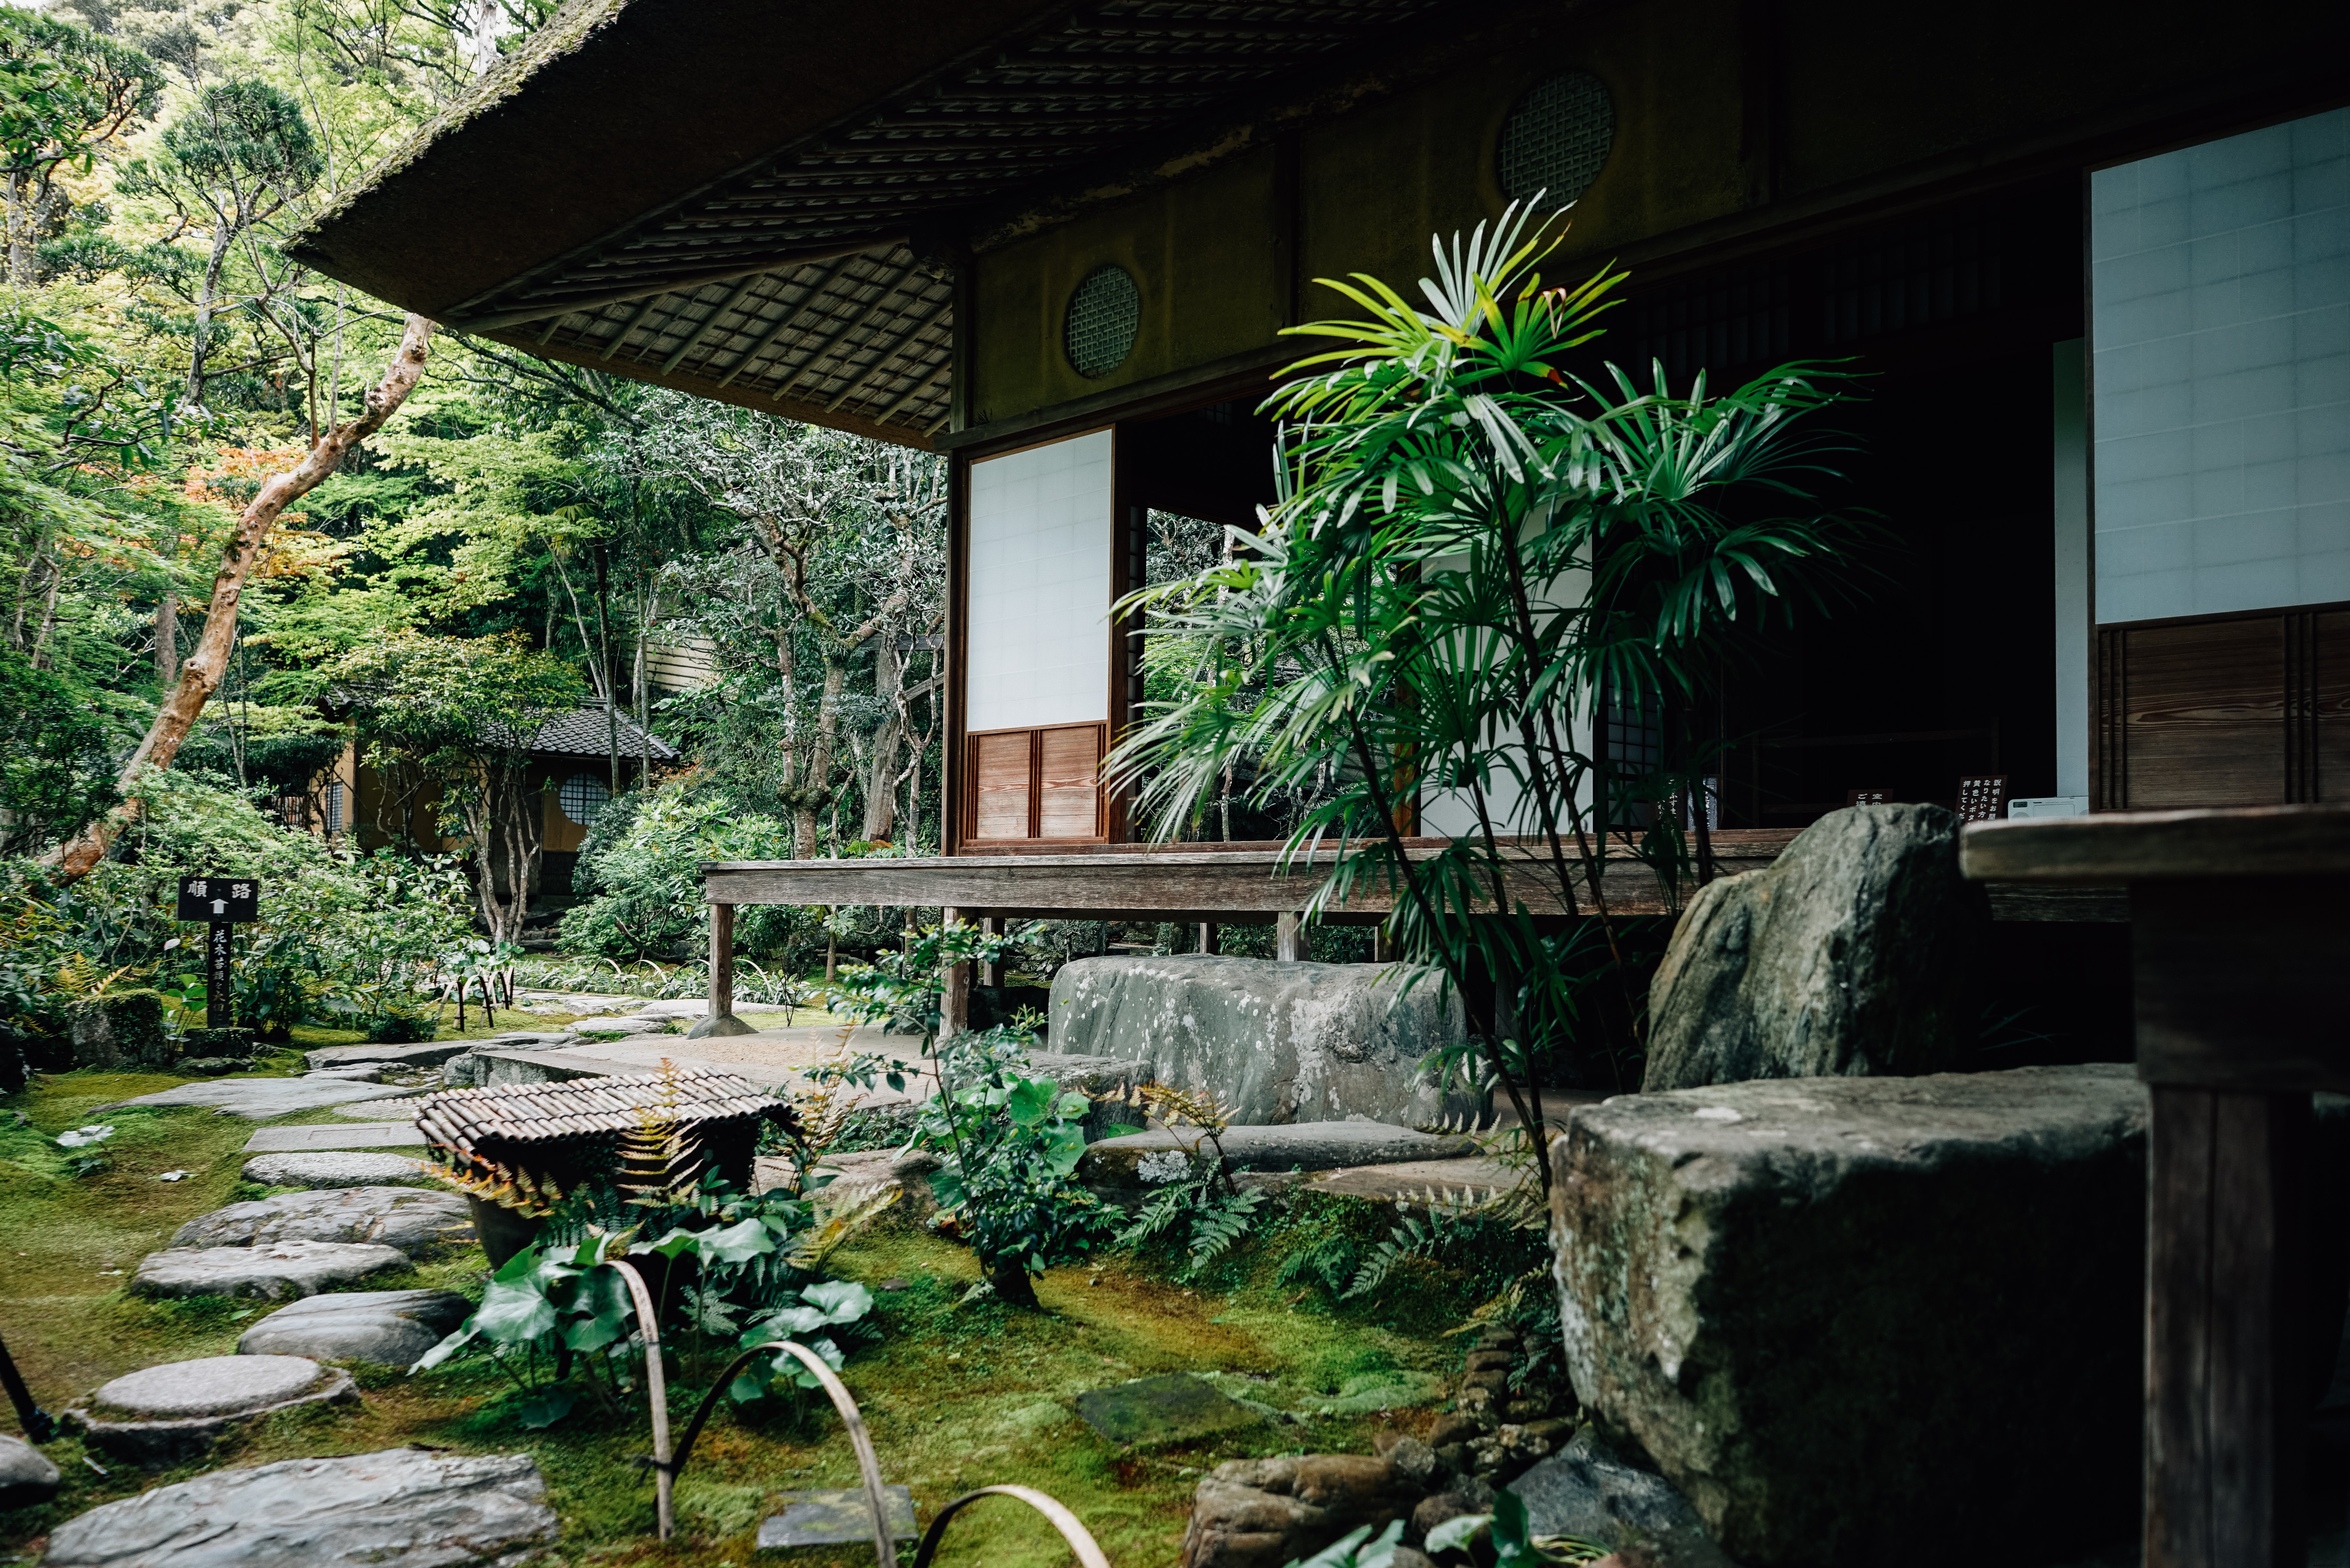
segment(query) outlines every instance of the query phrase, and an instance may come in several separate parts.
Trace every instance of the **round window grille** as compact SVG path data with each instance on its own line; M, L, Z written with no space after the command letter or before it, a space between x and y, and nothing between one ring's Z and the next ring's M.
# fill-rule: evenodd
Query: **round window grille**
M1130 275L1117 265L1104 265L1088 274L1074 290L1068 305L1065 327L1066 350L1072 367L1088 379L1104 376L1125 360L1131 350L1139 327L1139 300L1138 286Z
M1503 126L1497 151L1498 179L1505 196L1513 202L1529 201L1540 195L1545 208L1557 208L1578 198L1597 176L1607 159L1614 135L1613 104L1606 86L1589 73L1570 70L1535 84L1513 108Z
M573 822L584 826L590 825L608 799L608 791L604 782L589 774L580 773L567 779L561 786L558 794L559 805L565 815Z

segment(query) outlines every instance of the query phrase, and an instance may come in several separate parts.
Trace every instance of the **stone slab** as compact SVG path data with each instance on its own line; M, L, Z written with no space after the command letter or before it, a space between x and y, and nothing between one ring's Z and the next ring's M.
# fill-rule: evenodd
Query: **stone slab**
M295 1459L247 1469L221 1470L105 1505L54 1531L44 1562L47 1568L462 1568L506 1561L558 1538L560 1521L543 1501L545 1485L534 1461L525 1455L467 1456L402 1449L346 1458Z
M650 1018L631 1014L582 1018L575 1021L571 1027L572 1032L581 1034L598 1033L650 1034L663 1032L669 1021L664 1018Z
M97 1390L93 1403L109 1416L154 1419L239 1415L291 1399L317 1386L325 1370L315 1361L298 1355L267 1355L208 1357L158 1366L114 1378Z
M248 1160L242 1170L244 1179L255 1185L317 1189L387 1186L440 1188L442 1182L413 1159L402 1156L370 1152L333 1151L265 1155Z
M307 1080L337 1079L347 1082L366 1083L381 1083L386 1068L381 1063L369 1063L307 1071L301 1075Z
M241 1077L224 1080L186 1084L109 1105L101 1110L125 1106L210 1106L220 1112L262 1121L283 1115L328 1108L341 1103L406 1096L413 1092L399 1086L355 1084L344 1079L276 1078Z
M1482 1110L1490 1096L1449 1095L1420 1064L1431 1053L1462 1043L1465 1028L1461 1002L1430 981L1413 984L1400 965L1288 962L1211 955L1080 958L1063 966L1054 976L1047 1012L1053 1049L1077 1054L1099 1054L1147 1061L1155 1079L1188 1090L1213 1090L1232 1110L1233 1121L1249 1126L1338 1120L1356 1114L1413 1126Z
M292 1127L258 1129L248 1140L243 1152L259 1154L414 1147L421 1153L424 1147L423 1138L413 1122L380 1123Z
M378 1121L404 1116L412 1117L421 1113L427 1094L415 1094L409 1098L345 1104L331 1107L336 1114L354 1120ZM439 1092L435 1089L426 1093Z
M359 1361L409 1366L463 1323L473 1308L463 1296L449 1291L418 1289L378 1292L334 1292L303 1299L271 1314L245 1331L238 1342L238 1357L302 1356L336 1361Z
M142 1259L129 1286L130 1293L153 1296L228 1295L283 1299L313 1295L323 1290L408 1264L408 1257L394 1247L371 1243L340 1243L296 1241L260 1246L161 1250Z
M1181 1441L1260 1423L1264 1417L1191 1374L1171 1374L1135 1380L1079 1395L1075 1402L1078 1415L1102 1438L1118 1444L1148 1445Z
M1319 1193L1421 1206L1460 1207L1487 1201L1516 1186L1519 1175L1499 1159L1472 1155L1465 1158L1404 1161L1389 1164L1341 1168L1309 1175L1300 1185L1303 1189Z
M1259 1171L1315 1170L1453 1158L1475 1154L1475 1145L1467 1138L1422 1133L1412 1127L1366 1121L1316 1121L1281 1126L1243 1126L1227 1128L1220 1139L1229 1169ZM1214 1147L1194 1131L1157 1129L1094 1142L1087 1150L1078 1171L1085 1181L1110 1187L1149 1186L1180 1178L1186 1152L1196 1145L1203 1156Z
M2147 1095L2126 1064L1965 1075L1773 1079L1618 1097L1576 1110L1554 1151L1552 1228L1565 1359L1578 1397L1608 1438L1638 1447L1697 1510L1713 1541L1748 1568L1950 1568L1978 1560L1982 1540L2028 1541L2052 1560L2128 1533L2140 1508Z
M36 1448L15 1436L0 1434L0 1511L34 1507L49 1501L57 1490L63 1479L57 1467Z
M311 1069L323 1069L347 1062L369 1061L415 1067L435 1066L467 1049L473 1043L461 1040L427 1042L399 1045L358 1044L320 1048L305 1053L306 1063Z
M764 1550L872 1542L869 1504L863 1487L849 1489L785 1491L777 1496L785 1511L762 1521L755 1545ZM910 1542L917 1537L918 1528L910 1486L894 1485L884 1487L889 1524L894 1542Z
M451 1190L391 1186L317 1189L236 1203L183 1223L172 1241L174 1248L247 1247L293 1241L380 1243L414 1257L441 1247L467 1245L473 1240L470 1211L463 1197Z

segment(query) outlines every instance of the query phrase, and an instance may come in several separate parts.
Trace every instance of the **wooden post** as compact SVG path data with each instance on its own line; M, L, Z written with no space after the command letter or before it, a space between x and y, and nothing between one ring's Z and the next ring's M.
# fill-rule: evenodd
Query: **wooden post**
M1306 957L1305 935L1300 916L1294 912L1281 912L1276 918L1276 958L1282 961L1304 961Z
M744 1034L755 1032L734 1013L733 949L735 909L732 903L712 903L711 911L710 971L708 1010L704 1019L687 1033L689 1038Z
M2304 1196L2312 1108L2308 1093L2241 1092L2156 1085L2151 1087L2145 1568L2296 1568L2305 1558L2303 1428L2308 1409Z
M1213 955L1219 952L1219 927L1213 922L1201 922L1198 927L1198 939L1197 952L1202 955Z
M1379 963L1391 963L1397 961L1398 956L1396 944L1388 921L1383 921L1374 929L1372 961Z
M976 983L981 986L991 988L1000 987L1003 983L1001 964L992 961L977 966ZM981 932L987 936L1001 936L1004 922L1001 917L983 917L978 922Z
M972 967L969 962L959 962L949 966L944 979L940 1038L941 1042L968 1029ZM960 909L946 907L942 911L942 926L951 927L962 923Z

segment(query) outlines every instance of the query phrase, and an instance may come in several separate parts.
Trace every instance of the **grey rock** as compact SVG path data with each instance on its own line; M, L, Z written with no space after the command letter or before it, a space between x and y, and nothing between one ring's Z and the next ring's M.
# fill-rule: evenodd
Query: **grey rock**
M1087 1094L1094 1102L1082 1124L1088 1143L1106 1137L1112 1127L1140 1125L1144 1113L1128 1102L1132 1091L1151 1079L1150 1064L1139 1059L1039 1051L1029 1054L1031 1073L1052 1078L1061 1088Z
M323 1370L316 1362L292 1355L210 1357L159 1366L118 1377L102 1386L94 1397L95 1405L109 1415L165 1419L190 1417L239 1415L288 1400L312 1389L321 1381Z
M1234 1126L1220 1136L1228 1168L1243 1171L1316 1170L1448 1158L1474 1153L1474 1146L1465 1138L1427 1134L1411 1127L1364 1121L1316 1121L1274 1127ZM1210 1156L1214 1148L1192 1128L1177 1133L1160 1129L1101 1140L1087 1147L1078 1170L1084 1180L1106 1187L1148 1187L1181 1177L1187 1153L1196 1146L1200 1158Z
M1141 1059L1158 1080L1186 1089L1215 1091L1244 1125L1340 1120L1353 1114L1405 1124L1430 1121L1475 1109L1482 1103L1465 1095L1448 1096L1419 1064L1430 1052L1461 1043L1465 1026L1460 1000L1428 981L1407 987L1398 966L1288 962L1190 954L1161 957L1081 959L1062 966L1052 981L1049 1010L1053 1044L1063 1053Z
M578 1043L577 1033L568 1031L516 1031L493 1036L489 1044L515 1046L536 1046L545 1048L559 1048Z
M417 1148L421 1154L425 1141L412 1120L385 1122L315 1125L261 1128L252 1135L244 1148L249 1154L300 1153L346 1150Z
M634 1010L634 1016L661 1022L684 1019L699 1019L708 1014L709 1000L704 998L672 998L650 1001Z
M1185 1440L1260 1423L1263 1417L1191 1374L1170 1374L1130 1381L1076 1396L1076 1413L1104 1438L1119 1444L1155 1444Z
M1199 1485L1181 1548L1180 1568L1278 1568L1316 1552L1357 1526L1383 1527L1393 1520L1409 1517L1423 1490L1386 1459L1358 1455L1311 1455L1226 1462L1219 1466Z
M396 1248L383 1245L295 1241L264 1245L164 1250L149 1254L140 1262L129 1287L131 1294L174 1297L214 1294L282 1299L305 1296L389 1269L405 1266L410 1260Z
M110 1110L118 1106L210 1106L223 1113L259 1120L361 1100L397 1097L411 1092L395 1085L371 1085L338 1079L241 1077L234 1080L182 1085L103 1106Z
M86 1444L121 1460L161 1466L202 1456L230 1427L271 1412L306 1404L355 1400L357 1389L348 1375L300 1356L213 1357L160 1366L112 1380L99 1390L88 1405L68 1409L60 1418L81 1430Z
M1958 817L1938 805L1868 805L1831 813L1804 831L1769 868L1707 884L1684 912L1649 991L1653 1022L1643 1089L1651 1092L1761 1078L1922 1074L1950 1068L1981 1027L1973 961L1990 918L1983 889L1960 877L1957 857Z
M56 1530L44 1562L51 1568L452 1568L513 1561L528 1549L555 1542L559 1520L543 1502L544 1481L527 1455L463 1456L403 1449L345 1458L287 1460L250 1469L221 1470L103 1506Z
M465 1298L452 1292L421 1289L377 1292L339 1292L307 1297L271 1314L245 1331L238 1342L238 1356L305 1356L326 1360L353 1360L403 1366L411 1365L463 1323L472 1309Z
M307 1080L334 1079L348 1083L380 1083L387 1069L380 1064L364 1064L309 1071L303 1074L302 1077Z
M666 1032L670 1020L629 1015L584 1018L576 1020L571 1026L572 1031L582 1034L592 1033L648 1034Z
M470 1212L462 1195L445 1190L421 1190L409 1187L361 1187L306 1191L234 1204L186 1222L172 1238L175 1249L265 1246L289 1241L380 1243L413 1257L441 1246L466 1244L473 1240Z
M306 1065L316 1071L354 1062L367 1062L413 1067L435 1066L469 1049L471 1041L437 1041L402 1044L360 1044L319 1048L305 1053Z
M57 1467L36 1448L15 1436L0 1435L0 1511L34 1507L49 1501L60 1487L62 1478Z
M1577 1109L1554 1149L1553 1229L1565 1354L1576 1393L1609 1440L1646 1451L1731 1557L1758 1568L1971 1562L1986 1532L2058 1552L2127 1532L2138 1504L2147 1095L2126 1065L2094 1065L1918 1077L1783 1079L1621 1097ZM2019 1417L2019 1399L2050 1417Z
M242 1058L213 1056L192 1056L182 1058L172 1064L172 1072L206 1076L218 1076L244 1070L249 1064Z
M440 1068L443 1087L459 1088L481 1086L484 1082L482 1057L469 1050L447 1059Z
M872 1539L870 1507L866 1492L860 1488L780 1492L784 1511L763 1521L756 1539L757 1549L768 1550L826 1545L869 1543ZM887 1519L894 1542L910 1542L919 1536L910 1486L893 1485L885 1487Z
M1525 1503L1531 1533L1537 1536L1565 1535L1617 1547L1644 1546L1658 1568L1736 1568L1707 1535L1696 1510L1660 1476L1627 1465L1586 1428L1558 1454L1534 1464L1507 1488Z
M413 1159L398 1155L349 1151L332 1151L308 1154L272 1154L250 1158L243 1168L244 1180L261 1186L329 1189L395 1186L441 1188L441 1181Z

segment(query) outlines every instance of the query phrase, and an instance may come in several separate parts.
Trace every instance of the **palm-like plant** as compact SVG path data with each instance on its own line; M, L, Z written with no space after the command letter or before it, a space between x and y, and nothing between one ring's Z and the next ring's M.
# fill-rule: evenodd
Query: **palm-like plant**
M1546 287L1538 268L1557 240L1515 207L1492 230L1438 242L1422 306L1368 275L1330 284L1367 316L1291 329L1343 345L1300 361L1264 407L1281 421L1279 499L1232 557L1190 578L1138 592L1120 607L1183 643L1201 676L1129 733L1109 759L1110 775L1163 837L1192 820L1237 761L1261 795L1328 780L1290 840L1291 853L1333 859L1308 916L1376 886L1392 896L1399 945L1478 1003L1483 1065L1532 1129L1544 1127L1535 1064L1575 1036L1586 944L1600 943L1619 977L1626 962L1599 870L1607 851L1605 786L1589 736L1601 698L1648 711L1698 695L1733 628L1800 594L1814 597L1855 524L1820 512L1813 498L1834 448L1805 432L1802 418L1841 395L1837 370L1788 364L1726 395L1671 391L1659 365L1648 391L1611 365L1595 381L1574 369L1623 275L1604 270L1577 286ZM1468 829L1433 851L1406 844L1419 807L1440 795ZM1665 862L1669 899L1679 886L1678 853Z

